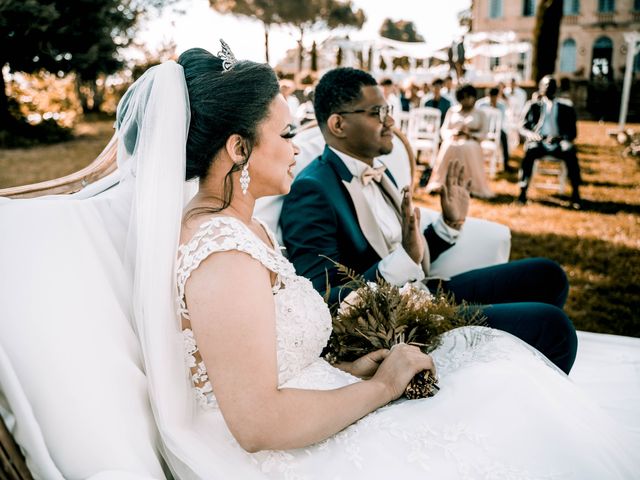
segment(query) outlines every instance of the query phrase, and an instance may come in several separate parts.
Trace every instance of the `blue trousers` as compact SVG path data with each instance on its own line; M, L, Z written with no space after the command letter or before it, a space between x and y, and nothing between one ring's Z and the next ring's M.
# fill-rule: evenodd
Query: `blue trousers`
M569 286L565 272L557 263L545 258L530 258L474 270L453 277L448 281L442 281L440 285L445 292L452 293L457 301L465 301L471 304L470 309L479 309L487 318L488 326L502 330L512 334L537 349L562 370L568 374L575 360L577 349L577 338L574 326L562 309L567 298ZM438 285L438 281L430 280L427 285L432 289Z

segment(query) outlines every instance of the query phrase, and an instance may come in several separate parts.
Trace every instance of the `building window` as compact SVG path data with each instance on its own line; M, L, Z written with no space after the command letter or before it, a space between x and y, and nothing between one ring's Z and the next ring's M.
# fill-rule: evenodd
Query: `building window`
M563 14L567 16L575 15L579 15L580 5L580 0L564 0L563 5Z
M523 0L522 9L522 16L526 17L535 16L536 4L536 0Z
M615 0L598 0L598 12L601 13L613 13L615 9Z
M593 48L591 72L592 78L613 80L612 64L613 44L612 40L606 36L600 36L594 43Z
M501 0L489 0L489 18L495 19L497 18L501 18L503 15L503 1Z
M576 70L576 44L575 40L571 39L567 39L562 42L560 53L560 71L564 73L574 73Z
M490 57L490 70L494 70L500 66L500 57Z
M633 10L636 12L640 12L640 0L634 0Z

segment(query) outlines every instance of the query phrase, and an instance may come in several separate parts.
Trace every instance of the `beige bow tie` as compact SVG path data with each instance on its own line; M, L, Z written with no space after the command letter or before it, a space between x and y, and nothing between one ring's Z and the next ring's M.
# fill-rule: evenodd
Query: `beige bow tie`
M378 182L379 184L386 169L386 166L374 167L376 168L367 166L365 170L362 172L361 177L362 184L365 186L369 184L372 181Z

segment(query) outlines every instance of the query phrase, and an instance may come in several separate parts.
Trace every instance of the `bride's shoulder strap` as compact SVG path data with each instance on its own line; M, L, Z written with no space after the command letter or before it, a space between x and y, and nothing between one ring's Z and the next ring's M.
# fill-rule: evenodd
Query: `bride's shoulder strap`
M180 299L184 294L184 287L191 273L212 253L237 250L247 254L259 262L266 268L279 276L292 276L295 272L293 267L282 255L276 254L272 251L261 241L238 219L231 217L216 216L209 219L200 226L189 242L179 247L176 271Z

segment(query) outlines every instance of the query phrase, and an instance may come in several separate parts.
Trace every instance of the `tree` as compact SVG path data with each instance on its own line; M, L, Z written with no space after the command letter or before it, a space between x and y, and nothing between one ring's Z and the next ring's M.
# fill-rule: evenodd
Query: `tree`
M209 0L212 8L221 13L226 13L258 19L264 24L265 32L265 58L268 63L268 41L270 28L274 25L290 25L298 29L299 34L298 43L298 70L301 70L304 47L303 42L305 32L319 26L334 28L341 26L352 26L360 28L366 19L364 12L360 9L354 11L351 0Z
M305 33L316 28L327 28L350 27L361 28L367 18L362 9L354 10L351 0L292 0L288 2L279 2L279 4L288 6L282 10L287 23L298 29L299 36L298 41L298 71L302 69L304 46L304 37Z
M457 13L457 17L459 26L465 28L466 32L471 32L473 29L473 10L474 6L472 0L469 8L462 10Z
M62 75L74 71L78 80L78 88L87 87L101 75L115 72L122 64L118 51L129 44L134 35L137 23L145 11L159 8L169 2L162 0L104 0L97 2L90 0L0 0L0 66L8 66L10 72L31 72L46 71ZM0 74L0 129L7 129L13 121L8 109L8 102L4 77Z
M310 54L311 58L310 65L310 70L316 72L314 71L318 71L318 63L317 46L315 41L313 41Z
M411 21L402 20L394 21L387 17L384 21L378 33L383 37L398 41L409 42L424 42L424 37L418 33L414 23Z
M540 0L537 9L534 33L532 70L532 75L538 83L545 75L554 73L558 50L560 27L563 15L563 0Z
M243 16L259 20L263 23L264 31L265 62L269 63L269 33L272 26L274 25L286 23L280 14L279 5L283 3L276 0L210 0L210 6L215 10L223 14L231 14L239 16Z

